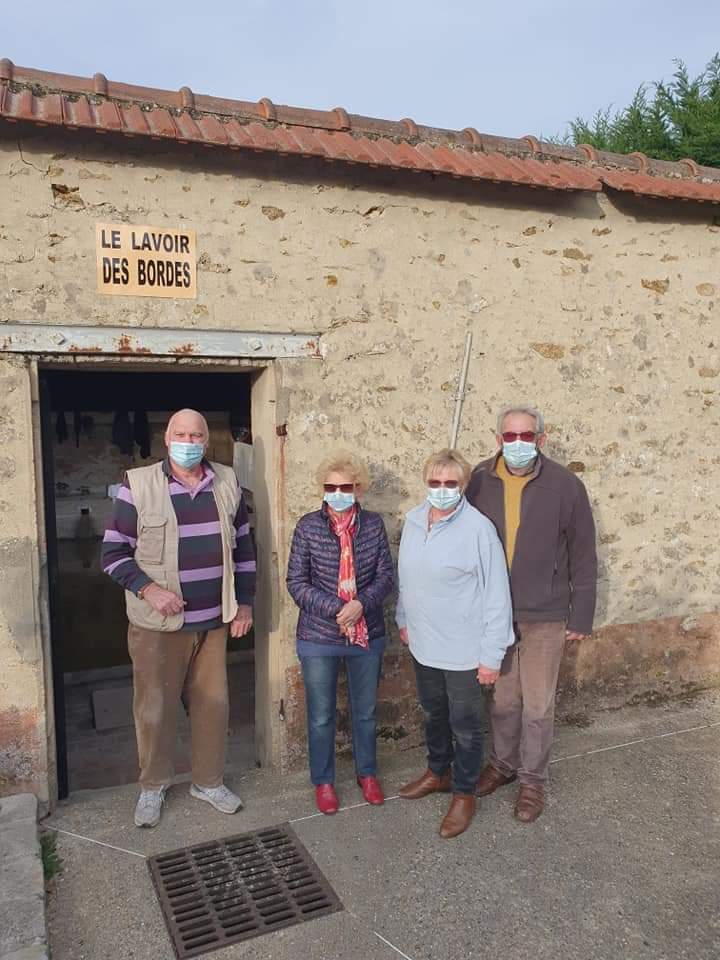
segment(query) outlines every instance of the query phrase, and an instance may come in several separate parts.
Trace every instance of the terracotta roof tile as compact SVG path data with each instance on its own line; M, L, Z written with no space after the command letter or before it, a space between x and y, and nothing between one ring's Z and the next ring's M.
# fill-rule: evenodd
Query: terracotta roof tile
M95 115L90 100L86 97L73 98L62 97L62 106L63 118L65 125L77 128L96 128L97 124L95 120Z
M36 105L37 99L33 94L32 89L21 89L18 94L17 100L18 102L18 110L21 115L26 115L34 119L36 112Z
M614 189L644 196L713 202L720 203L720 180L710 183L689 179L673 179L626 171L601 170L599 175L602 182Z
M98 114L101 126L108 131L121 131L123 127L123 122L117 104L113 101L107 100L101 102L98 108Z
M445 159L433 145L427 142L422 142L417 144L415 148L417 153L426 159L434 171L442 173L452 173L454 169L449 160Z
M37 122L43 122L49 124L57 124L62 122L62 99L60 94L49 94L42 98L36 98L35 106L36 110L36 118Z
M482 158L485 175L497 181L506 181L518 184L534 186L546 185L546 179L543 173L533 175L533 172L528 160L517 162L511 157L506 157L501 154L490 154Z
M138 103L126 105L120 105L119 109L123 125L122 128L124 134L131 136L145 136L150 134L150 130L146 119L146 115Z
M388 158L387 154L378 143L378 139L373 139L366 137L361 138L362 149L371 157L370 164L377 167L388 165Z
M388 157L389 166L401 169L416 169L418 164L417 155L415 150L402 142L397 142L385 137L380 137L375 143L378 148Z
M202 140L203 134L198 125L189 111L181 111L175 118L175 124L178 134L178 139L184 142L198 142ZM231 125L227 124L228 128Z
M254 149L262 151L270 151L277 152L279 149L279 143L275 128L256 122L248 124L247 131L252 141Z
M454 149L448 146L441 145L436 148L436 153L439 153L446 158L452 169L454 176L477 178L480 169L487 169L486 165L489 157L480 154L476 157L471 151L467 151L461 148Z
M351 163L368 162L368 160L362 161L359 153L354 149L354 139L341 132L333 132L319 129L312 132L305 130L306 136L301 139L304 144L314 143L320 146L322 152L318 154L327 159L335 159ZM296 134L298 130L292 129L292 136Z
M328 149L337 150L341 158L353 163L377 164L378 153L371 150L371 142L366 138L356 138L345 132L340 131L331 133L319 130L314 133L315 137L321 140L326 137L328 138Z
M293 139L298 143L299 147L298 152L302 155L307 156L330 157L332 154L332 145L329 141L327 147L323 142L323 137L327 136L327 132L322 130L313 131L302 126L288 128L288 131Z
M408 171L443 174L451 177L573 191L600 191L604 187L650 197L720 202L720 170L699 166L690 160L673 163L652 159L640 154L619 155L600 152L585 144L578 147L540 142L531 135L517 140L483 134L471 127L456 131L423 126L408 118L397 122L351 115L341 108L325 111L278 105L265 98L256 103L198 95L187 87L175 92L110 82L103 74L81 78L16 67L8 60L0 60L0 119L141 137L260 152L271 152Z
M202 142L210 146L214 145L225 146L231 142L226 128L226 124L222 123L214 116L210 114L206 114L198 117L195 122ZM173 122L176 129L178 125L178 117L174 117Z
M9 85L0 83L0 116L4 116L11 121L16 121L15 112L13 101L15 94Z
M178 139L178 132L172 116L168 109L158 108L143 111L150 131L150 135L154 137L174 139Z
M284 154L298 154L298 149L297 142L292 135L291 129L281 126L276 126L273 131L277 144L278 151Z
M247 130L247 125L236 120L230 120L225 124L230 146L235 149L244 148L249 148L253 146L253 141Z

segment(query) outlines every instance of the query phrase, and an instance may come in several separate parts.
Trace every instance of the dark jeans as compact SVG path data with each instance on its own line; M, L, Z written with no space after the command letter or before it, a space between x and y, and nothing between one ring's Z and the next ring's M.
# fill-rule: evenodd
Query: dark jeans
M300 657L305 688L311 781L315 785L334 783L335 768L336 694L340 663L344 661L347 673L351 718L353 753L357 775L362 777L376 774L376 710L377 690L383 656L369 653L361 656L342 657L334 656Z
M452 793L474 794L483 761L483 722L484 700L476 670L458 671L445 670L424 666L413 658L419 699L425 715L425 728L429 770L440 776L452 766Z

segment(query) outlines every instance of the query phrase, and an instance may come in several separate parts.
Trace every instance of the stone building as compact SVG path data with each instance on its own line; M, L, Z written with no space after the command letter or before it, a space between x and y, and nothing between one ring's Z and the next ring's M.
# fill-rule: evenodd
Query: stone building
M32 788L47 803L66 790L70 730L86 723L109 756L122 733L100 723L111 690L121 700L128 681L120 598L97 572L97 539L122 470L159 453L162 422L172 407L185 403L209 412L215 455L230 462L242 430L250 430L254 449L253 506L261 576L254 655L254 743L258 761L291 767L305 752L302 692L293 639L295 612L283 584L293 523L318 502L312 468L330 447L350 446L365 456L374 478L367 505L384 513L391 539L397 545L403 513L423 497L420 467L428 453L449 441L468 332L473 342L457 446L474 462L493 451L494 412L507 401L531 399L547 412L550 455L582 474L596 511L601 567L597 632L566 658L560 695L565 712L675 695L717 681L720 640L717 588L718 455L720 170L544 143L530 136L517 140L349 115L341 108L326 112L157 90L22 69L4 59L0 71L0 793ZM391 741L415 734L417 715L407 658L394 640L387 653L380 708L381 735ZM253 657L236 651L247 681Z

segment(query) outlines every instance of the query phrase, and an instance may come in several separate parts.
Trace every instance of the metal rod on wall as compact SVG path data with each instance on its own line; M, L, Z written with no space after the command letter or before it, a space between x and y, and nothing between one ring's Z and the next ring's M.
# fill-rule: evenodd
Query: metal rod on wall
M455 448L457 442L459 431L461 414L463 402L466 390L466 384L472 345L473 336L472 332L468 332L466 337L464 357L458 387L458 391L455 398L456 402L450 436L450 441L449 445L451 449Z

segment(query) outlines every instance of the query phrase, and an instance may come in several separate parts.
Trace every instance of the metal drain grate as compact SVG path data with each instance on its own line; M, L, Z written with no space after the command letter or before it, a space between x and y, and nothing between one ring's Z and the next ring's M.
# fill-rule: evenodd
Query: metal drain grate
M174 851L149 858L148 863L169 934L178 958L183 960L279 929L344 909L342 904L317 866L289 825L283 825Z

